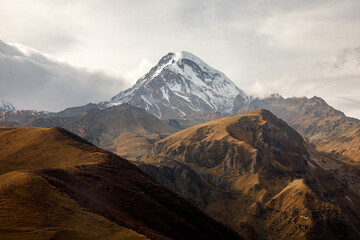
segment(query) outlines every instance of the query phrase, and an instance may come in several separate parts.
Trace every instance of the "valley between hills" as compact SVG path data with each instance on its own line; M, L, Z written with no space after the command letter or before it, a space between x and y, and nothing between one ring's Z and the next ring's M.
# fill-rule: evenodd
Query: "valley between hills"
M132 87L104 102L69 108L57 113L15 109L8 104L0 113L0 146L0 239L257 239L360 239L360 120L348 117L330 106L322 98L285 98L275 95L262 99L247 95L222 73L214 69L189 52L168 53Z

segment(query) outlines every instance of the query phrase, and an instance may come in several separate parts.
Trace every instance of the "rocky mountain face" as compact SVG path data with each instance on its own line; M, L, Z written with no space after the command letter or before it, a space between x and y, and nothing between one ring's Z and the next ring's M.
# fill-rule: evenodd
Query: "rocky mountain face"
M151 69L144 77L140 78L133 87L120 93L112 98L110 101L101 103L100 107L104 108L125 103L142 108L161 119L166 119L175 118L186 119L188 115L197 112L207 113L212 112L220 112L223 114L232 114L235 97L242 98L246 101L246 95L229 79L222 73L214 69L197 57L188 52L177 52L175 53L170 53L163 57L156 66Z
M1 98L0 99L0 111L15 110L15 109L12 104L11 104L7 102Z
M124 104L112 107L101 110L90 105L79 108L74 108L66 110L58 114L64 115L68 117L52 117L38 118L27 123L22 124L22 126L41 127L54 127L59 126L79 135L89 141L99 146L129 159L135 159L145 153L146 153L153 143L179 130L160 120L154 116L139 108L133 107L128 104ZM86 111L78 116L77 114L83 111Z
M309 98L284 98L280 96L275 96L265 99L252 99L250 103L245 105L238 104L237 113L243 113L257 109L265 108L271 111L278 117L284 120L295 129L309 142L315 146L317 150L326 153L330 156L338 159L345 160L360 161L360 120L347 117L341 112L331 107L322 99L318 97Z
M257 110L242 115L226 117L183 130L155 143L147 155L141 159L140 168L165 185L198 206L215 219L231 227L248 239L322 239L325 235L327 239L356 239L360 237L359 191L346 180L335 175L333 171L342 171L349 168L345 163L330 158L319 153L304 141L298 133L267 110Z
M0 239L194 239L242 239L237 234L210 218L193 205L153 180L132 164L116 155L96 147L85 140L63 129L57 128L20 128L0 127Z

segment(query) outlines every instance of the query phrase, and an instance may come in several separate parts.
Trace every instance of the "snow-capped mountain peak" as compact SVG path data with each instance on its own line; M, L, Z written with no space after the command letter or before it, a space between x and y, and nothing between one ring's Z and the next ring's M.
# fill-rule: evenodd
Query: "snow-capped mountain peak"
M183 65L183 60L187 61L187 60L197 64L197 65L202 71L207 72L212 72L221 74L220 72L214 69L207 64L202 60L196 56L189 52L183 51L178 51L180 52L170 53L163 58L164 62L164 63L160 65L156 71L153 76L155 76L159 74L162 70L170 65L175 66L174 64L178 65L179 67Z
M10 111L15 110L15 109L12 104L11 104L7 102L1 98L0 99L0 111Z
M245 94L223 73L211 67L198 57L188 52L182 51L181 52L169 53L162 58L157 65L152 68L146 75L139 79L133 87L114 96L109 102L105 102L100 105L107 107L127 103L131 105L143 108L161 119L176 118L180 117L185 119L188 114L195 112L220 112L224 114L228 114L232 113L234 100L239 95L245 97Z

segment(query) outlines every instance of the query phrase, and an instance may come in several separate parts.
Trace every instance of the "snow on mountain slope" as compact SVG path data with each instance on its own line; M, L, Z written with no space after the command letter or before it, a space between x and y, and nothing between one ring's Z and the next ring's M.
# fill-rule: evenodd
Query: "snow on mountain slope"
M15 109L12 104L11 104L7 102L1 98L0 99L0 111L2 111L15 110Z
M247 99L245 93L241 90L228 78L223 73L212 68L199 58L188 52L184 52L169 53L160 60L158 64L149 71L146 75L139 79L133 87L122 92L112 98L107 102L100 103L100 107L108 107L125 103L144 109L161 119L178 118L185 118L190 114L197 112L220 112L225 115L232 114L235 97Z

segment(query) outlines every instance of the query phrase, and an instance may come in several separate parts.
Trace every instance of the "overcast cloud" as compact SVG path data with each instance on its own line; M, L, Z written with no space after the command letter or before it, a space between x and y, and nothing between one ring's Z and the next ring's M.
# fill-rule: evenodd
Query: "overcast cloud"
M77 67L42 54L33 49L19 45L10 45L0 41L0 96L5 99L19 109L38 109L57 111L61 110L67 107L82 105L91 102L98 102L108 98L112 94L116 94L119 89L123 88L124 82L121 77L108 72L97 70Z
M56 0L52 1L38 0L27 1L4 0L0 1L0 24L1 40L29 46L82 68L76 68L61 62L58 72L65 74L66 79L60 74L56 81L45 84L42 78L27 78L24 86L46 86L46 92L51 92L56 87L58 95L62 95L60 89L68 94L68 103L72 105L82 102L103 100L108 98L132 84L164 55L168 52L183 50L189 51L200 57L210 65L222 71L241 88L253 94L264 96L276 92L286 96L320 96L333 106L343 111L348 115L360 118L359 102L360 98L360 66L355 62L359 55L360 37L360 2L356 0L335 1L331 0L284 0L222 1L218 0L204 1L176 0L172 1L158 0L151 1L141 0L102 0ZM31 97L27 96L27 102L17 101L18 97L16 89L25 96L27 91L3 78L2 72L0 95L19 108L41 105L31 102ZM47 109L51 110L60 108L59 97L48 102ZM93 68L104 69L95 74L88 71ZM21 63L22 68L27 69L28 65ZM11 64L20 64L13 59ZM37 102L41 102L40 92ZM113 73L107 74L110 69Z

